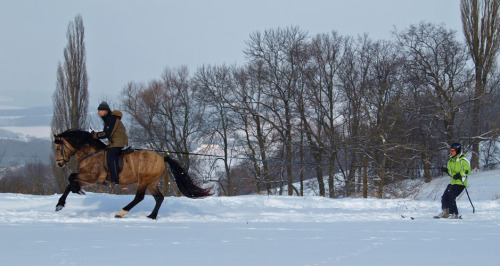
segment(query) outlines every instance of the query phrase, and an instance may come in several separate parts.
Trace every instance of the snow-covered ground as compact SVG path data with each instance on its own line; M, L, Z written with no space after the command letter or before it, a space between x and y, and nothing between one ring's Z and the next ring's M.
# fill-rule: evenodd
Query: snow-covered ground
M197 199L167 197L159 213L158 221L145 218L152 210L155 201L149 195L122 219L114 219L114 214L131 201L133 196L88 193L86 196L70 194L65 208L59 212L53 211L60 195L40 196L13 194L0 194L0 265L432 265L499 265L500 221L500 170L475 173L469 177L469 193L476 210L474 214L465 192L458 201L459 210L463 216L462 220L432 219L440 210L440 196L449 178L438 178L431 183L421 186L416 196L406 199L331 199L319 197L262 196L212 197Z

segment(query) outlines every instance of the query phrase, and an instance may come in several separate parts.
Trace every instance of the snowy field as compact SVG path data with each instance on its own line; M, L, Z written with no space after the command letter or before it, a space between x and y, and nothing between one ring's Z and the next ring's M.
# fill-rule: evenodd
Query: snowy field
M122 219L115 219L113 215L133 199L131 195L124 196L90 193L84 196L70 193L65 208L59 212L53 211L60 195L40 196L13 194L0 194L0 265L432 265L500 265L500 169L473 174L469 179L469 192L476 210L474 214L465 192L457 202L463 220L432 219L440 211L440 198L449 178L440 178L422 187L416 197L405 199L331 199L319 197L259 196L213 197L197 199L167 197L159 213L158 221L145 218L152 210L155 201L149 195Z

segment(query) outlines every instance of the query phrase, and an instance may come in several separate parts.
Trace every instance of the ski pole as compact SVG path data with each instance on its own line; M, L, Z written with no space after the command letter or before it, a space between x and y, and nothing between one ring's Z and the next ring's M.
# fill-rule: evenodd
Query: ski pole
M475 213L475 208L472 202L468 192L467 188L464 183L467 179L468 177L467 175L464 181L462 181L462 185L463 184L467 195L470 203L473 209L473 213Z
M464 185L466 193L468 197L470 203L473 209L473 213L475 213L475 209L470 197L468 191L466 187Z

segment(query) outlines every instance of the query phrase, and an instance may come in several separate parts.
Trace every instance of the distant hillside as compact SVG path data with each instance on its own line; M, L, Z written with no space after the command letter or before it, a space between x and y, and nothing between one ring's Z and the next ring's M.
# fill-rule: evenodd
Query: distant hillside
M42 139L35 138L26 140L8 139L0 138L0 167L13 166L20 166L25 164L29 162L40 162L46 164L50 164L51 141Z
M50 126L53 113L52 106L45 106L43 107L36 107L24 109L14 109L0 110L0 126Z

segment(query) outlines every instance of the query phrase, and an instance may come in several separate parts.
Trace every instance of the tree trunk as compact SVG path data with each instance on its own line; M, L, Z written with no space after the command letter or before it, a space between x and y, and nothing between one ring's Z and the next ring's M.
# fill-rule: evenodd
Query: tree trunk
M363 158L363 170L364 168L363 175L363 198L367 198L368 194L368 180L367 182L368 161L366 155L364 155Z

